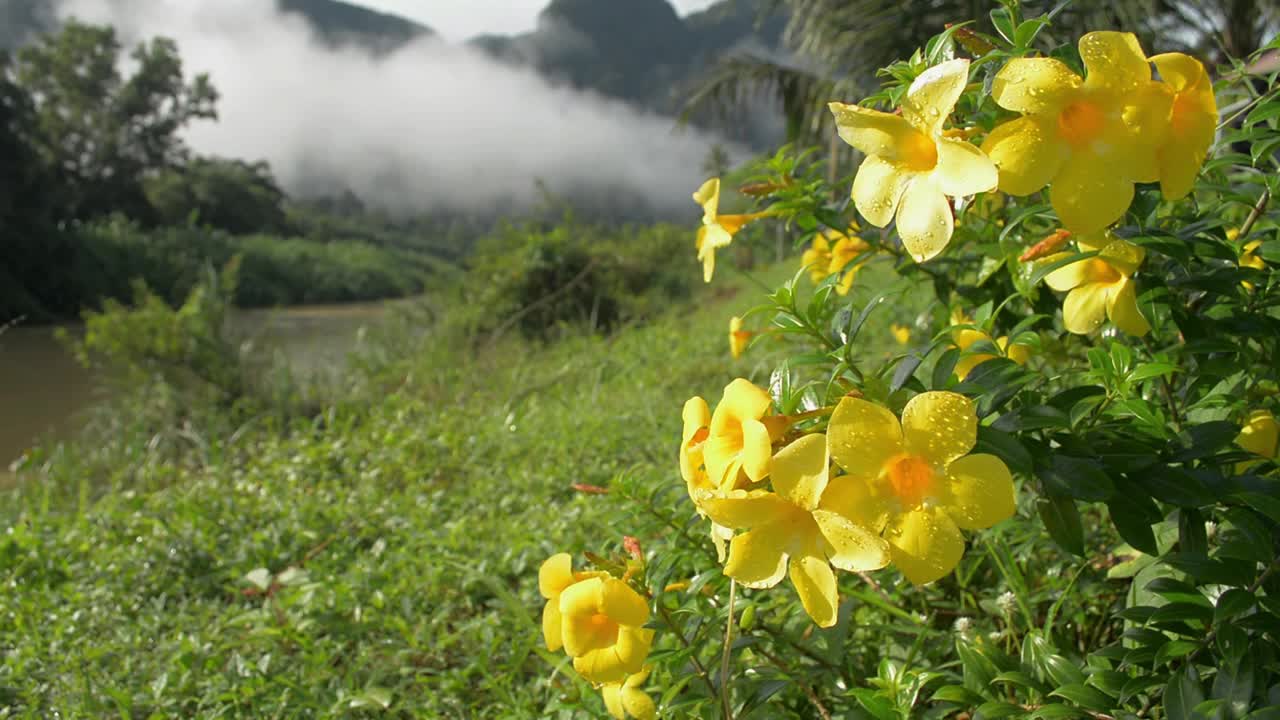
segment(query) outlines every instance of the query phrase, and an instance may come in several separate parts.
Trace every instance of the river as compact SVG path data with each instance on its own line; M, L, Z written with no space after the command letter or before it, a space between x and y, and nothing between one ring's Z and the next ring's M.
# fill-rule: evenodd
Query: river
M19 325L0 332L0 488L13 481L8 467L36 441L72 438L81 427L83 410L105 397L106 389L102 379L80 365L55 335L57 328L49 326L24 327ZM358 303L341 305L303 306L274 310L239 311L233 319L237 330L253 338L255 344L279 349L297 372L305 373L339 368L355 344L361 327L380 321L386 306L382 303ZM66 326L67 331L78 332L79 326Z

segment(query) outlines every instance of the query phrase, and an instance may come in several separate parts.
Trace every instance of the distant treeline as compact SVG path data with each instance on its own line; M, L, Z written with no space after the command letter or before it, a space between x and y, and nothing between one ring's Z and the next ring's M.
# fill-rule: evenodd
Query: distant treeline
M179 133L192 122L216 120L217 92L205 75L187 78L175 44L161 37L131 49L128 75L120 71L123 48L113 29L73 22L10 55L0 53L0 309L0 322L21 316L38 321L72 316L109 298L128 298L132 278L142 278L165 298L181 299L206 264L222 264L235 255L243 256L237 301L247 306L361 300L420 292L434 272L447 265L478 231L460 219L401 221L368 211L350 192L327 200L295 202L286 195L265 163L193 155Z

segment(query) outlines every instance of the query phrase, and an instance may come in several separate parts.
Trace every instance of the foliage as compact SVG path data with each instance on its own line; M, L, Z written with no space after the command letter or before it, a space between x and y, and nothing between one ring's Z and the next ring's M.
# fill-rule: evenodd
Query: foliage
M32 100L35 118L35 146L42 163L59 178L64 217L85 218L117 211L139 213L144 206L140 185L144 171L174 166L185 158L186 149L178 133L193 120L212 118L217 95L207 77L200 74L188 83L174 42L161 37L139 45L129 54L135 69L127 78L120 74L121 47L113 29L71 21L62 30L18 51L10 72Z
M267 164L209 158L196 158L180 167L163 170L147 177L143 184L145 195L158 223L173 226L188 224L206 226L236 234L283 232L286 228L285 193L279 188Z
M566 324L604 331L655 315L672 302L685 299L696 276L690 267L671 267L669 259L683 249L687 241L684 230L669 226L626 226L619 228L583 223L569 217L551 228L534 224L507 224L479 242L469 260L462 282L460 305L472 309L451 320L473 331L499 334L515 326L527 337L550 338L562 332Z
M106 299L131 299L133 280L139 280L170 304L179 304L202 279L207 265L222 266L238 255L242 262L233 300L239 307L267 307L296 304L363 301L411 295L423 291L429 280L441 284L450 271L448 265L424 253L391 249L359 241L336 240L320 242L299 237L260 235L235 236L199 227L144 229L133 223L118 219L73 226L64 232L49 232L46 247L60 250L60 263L50 269L40 266L50 255L30 257L15 254L13 264L0 269L0 278L11 272L0 290L0 315L12 317L52 318L72 316L84 307L96 307Z
M774 717L1265 718L1280 704L1280 584L1276 396L1280 322L1275 266L1280 257L1280 212L1272 201L1280 174L1280 98L1274 73L1255 83L1245 70L1257 56L1227 65L1216 88L1222 123L1199 62L1181 55L1146 56L1132 34L1090 33L1076 47L1054 43L1047 16L1028 17L1011 3L992 14L997 36L954 27L881 72L885 85L861 106L831 105L841 137L868 155L852 181L854 203L839 202L809 153L782 152L763 162L748 190L765 204L759 213L788 221L813 258L826 244L824 235L862 221L886 230L860 232L865 248L853 263L890 268L895 279L841 296L842 268L803 268L729 329L734 336L751 325L752 348L785 341L758 386L739 377L712 412L698 396L684 406L679 465L693 510L672 510L677 484L650 494L645 509L613 526L649 550L624 576L655 610L647 683L664 715L705 717ZM912 321L922 338L889 355L868 339L869 317ZM602 536L581 578L631 563ZM925 314L905 318L899 298L931 294ZM824 276L811 291L803 280L811 271ZM796 593L774 588L788 573Z

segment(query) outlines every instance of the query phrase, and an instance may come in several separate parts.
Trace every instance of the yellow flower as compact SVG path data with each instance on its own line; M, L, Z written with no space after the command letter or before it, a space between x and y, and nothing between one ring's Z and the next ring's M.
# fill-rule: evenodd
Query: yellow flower
M973 329L958 329L952 331L954 345L963 352L954 370L959 379L964 379L977 365L1000 356L988 353L979 353L963 354L968 349L977 342L991 340L988 334ZM1000 336L994 343L1003 355L1019 365L1025 365L1030 357L1031 347L1020 344L1009 345L1007 336ZM972 319L968 317L958 308L952 312L951 325L963 325L972 324Z
M1264 260L1256 254L1261 245L1262 240L1255 240L1244 244L1241 249L1241 253L1238 259L1238 266L1242 268L1250 268L1258 270L1265 270L1267 266ZM1253 283L1249 281L1241 281L1241 286L1247 291L1252 292L1255 287Z
M584 678L593 683L622 682L627 676L641 672L652 642L653 631L642 627L648 621L649 611L646 601L624 581L606 575L593 577L571 584L559 594L559 609L562 619L563 646L567 654L574 658L574 667Z
M560 596L565 589L577 582L594 577L608 576L605 572L573 572L572 567L572 557L566 553L559 553L551 557L542 564L539 571L539 593L548 600L543 610L542 623L545 644L550 651L557 651L563 647L562 624L559 602Z
M1088 74L1083 80L1059 60L1048 58L1013 58L995 77L991 94L1000 106L1024 115L996 127L981 146L999 168L999 188L1010 195L1029 195L1050 184L1050 201L1067 229L1081 234L1100 231L1124 215L1133 197L1135 182L1155 182L1161 175L1156 155L1172 99L1151 80L1151 68L1134 34L1104 31L1085 34L1078 45Z
M909 343L911 335L911 332L909 327L893 323L890 328L891 333L895 341L900 345L905 345Z
M744 379L738 378L726 386L723 396L710 420L708 437L703 446L703 455L710 481L716 488L729 489L748 482L759 482L769 474L773 441L780 436L786 425L785 419L778 416L765 417L773 401L767 392Z
M700 501L709 493L718 491L718 486L712 483L705 466L703 449L710 433L711 412L707 404L701 397L693 397L685 403L682 413L683 426L681 446L679 455L681 474L686 484L688 495L692 499L699 514L706 515ZM727 549L727 542L733 531L713 523L710 533L719 560L723 562Z
M974 404L967 397L951 392L925 392L911 399L903 410L901 422L887 409L858 398L843 398L831 418L827 434L832 458L849 473L847 482L834 482L823 499L832 509L861 525L873 528L887 540L892 559L910 581L917 584L929 583L949 573L958 563L965 548L960 529L985 529L1013 515L1015 508L1014 488L1009 470L996 455L968 454L976 442L977 418Z
M746 214L721 215L718 211L720 192L720 178L712 178L704 183L693 195L693 200L702 207L704 212L702 224L697 233L696 245L698 253L697 257L703 264L705 282L710 282L714 272L715 250L730 244L734 236L745 224L769 214L765 212Z
M626 720L631 717L637 720L654 720L656 716L656 709L651 697L638 687L643 685L652 670L647 665L641 672L630 675L622 682L606 683L602 686L602 694L607 709L611 716L617 720Z
M859 168L852 187L852 196L859 212L873 225L884 228L896 216L897 230L907 250L917 262L923 262L941 253L954 233L954 218L949 198L994 190L997 185L997 171L991 160L974 145L943 133L943 126L968 82L968 60L958 59L939 64L922 73L909 88L898 116L853 105L830 103L841 139L868 155Z
M1122 332L1141 337L1150 331L1150 325L1139 309L1132 275L1145 258L1145 251L1141 247L1106 234L1092 238L1078 238L1078 245L1082 251L1098 251L1098 255L1089 259L1072 263L1053 271L1046 278L1046 282L1056 291L1069 292L1062 308L1064 325L1070 333L1087 334L1100 327L1105 319L1110 319ZM1051 262L1066 256L1060 253L1045 260Z
M830 275L840 273L856 258L871 249L867 243L852 233L856 231L857 227L856 223L850 226L850 234L828 229L815 236L811 245L802 255L802 267L809 269L811 280L817 285ZM848 270L835 287L839 296L847 295L863 263L859 263Z
M1235 442L1239 446L1249 452L1267 459L1280 459L1280 425L1273 414L1266 410L1256 410L1249 413ZM1237 464L1236 471L1242 473L1259 462L1255 461L1245 461Z
M1159 177L1165 199L1176 200L1189 193L1216 134L1218 112L1211 82L1203 65L1197 60L1182 53L1167 53L1151 57L1163 81L1162 85L1172 96L1164 141L1158 150Z
M743 353L754 334L750 331L742 330L742 319L736 315L730 318L729 333L729 341L732 357L736 359Z
M888 545L869 528L851 521L847 515L836 511L826 502L826 495L843 483L856 481L844 478L830 478L827 438L819 433L802 437L778 452L773 461L772 484L776 492L761 490L735 490L718 497L707 497L703 503L710 517L722 525L747 531L732 538L724 573L750 588L766 588L776 585L788 571L806 612L820 627L830 627L836 623L838 603L836 581L832 566L849 571L865 571L884 567L889 561Z

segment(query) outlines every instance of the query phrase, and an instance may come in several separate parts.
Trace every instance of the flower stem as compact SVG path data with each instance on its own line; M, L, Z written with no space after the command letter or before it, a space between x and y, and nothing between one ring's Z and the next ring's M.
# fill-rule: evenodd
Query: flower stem
M736 580L731 579L730 590L727 611L726 629L721 664L721 674L720 681L721 699L724 716L726 720L733 720L730 692L729 677L730 658L732 645L732 638L735 620L734 616L736 593Z

